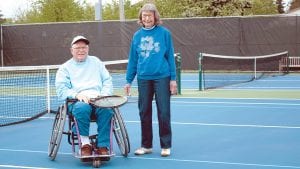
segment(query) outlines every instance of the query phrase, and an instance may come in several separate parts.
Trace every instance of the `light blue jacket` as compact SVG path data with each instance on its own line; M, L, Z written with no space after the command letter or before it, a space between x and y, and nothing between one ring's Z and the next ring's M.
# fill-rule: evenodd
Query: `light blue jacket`
M86 60L82 62L77 62L72 58L60 66L60 67L56 75L56 79L55 83L56 89L57 94L60 100L64 100L67 98L74 98L79 92L86 94L86 96L91 98L97 96L103 96L112 95L113 91L112 77L110 75L103 62L98 58L94 56L87 56Z

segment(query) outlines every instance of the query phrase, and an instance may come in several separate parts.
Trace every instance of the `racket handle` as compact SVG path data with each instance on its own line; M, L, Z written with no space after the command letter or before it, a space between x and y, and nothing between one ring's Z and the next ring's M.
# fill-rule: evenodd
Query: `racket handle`
M67 98L66 101L69 102L73 102L71 103L76 102L78 101L78 99L72 98Z

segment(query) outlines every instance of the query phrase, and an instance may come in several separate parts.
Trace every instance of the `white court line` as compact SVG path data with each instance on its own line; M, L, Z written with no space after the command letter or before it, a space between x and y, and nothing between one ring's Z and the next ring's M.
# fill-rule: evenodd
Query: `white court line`
M55 168L50 168L36 167L23 166L9 165L0 165L0 168L15 168L30 169L53 169Z
M288 129L300 129L300 126L281 126L273 125L269 126L265 125L261 125L243 124L235 124L217 123L195 123L189 122L191 123L183 122L179 122L173 121L170 123L178 125L189 125L206 126L213 126L230 127L244 127L261 128L271 128ZM140 121L128 121L128 120L124 122L127 123L140 123ZM41 117L38 119L54 119L54 117ZM157 121L153 121L153 124L158 124L158 122ZM2 118L9 118L11 117L0 116Z
M211 102L213 101L172 101L172 103L176 103L191 104L218 104L216 103L221 104L226 104L243 105L273 105L280 106L278 105L285 106L300 106L300 102L299 104L295 103L272 103L268 102L270 103L264 102L265 103L249 102L231 102L215 101Z
M263 164L247 163L241 163L231 162L215 161L191 160L173 159L154 158L136 157L128 157L126 158L139 159L151 160L168 161L186 162L200 163L217 164L231 165L248 166L265 167L283 168L298 169L300 169L300 166L296 166L280 165ZM120 157L122 157L121 155Z
M189 160L181 159L163 158L156 158L138 157L128 157L126 158L133 159L152 160L166 161L185 162L198 163L217 164L229 165L246 166L267 167L282 168L296 169L300 169L300 166L281 165L264 164L248 163L233 162L219 161L215 161L197 160ZM39 151L23 150L5 149L1 149L0 147L0 151L5 151L20 152L39 153L47 154L47 152L43 151ZM72 153L63 153L59 152L58 154L63 155L72 155ZM122 156L114 156L120 158L125 158ZM39 168L42 169L51 169L49 168ZM37 168L28 168L31 169L39 169ZM3 164L2 166L4 166Z
M274 100L279 101L277 100L281 101L279 100L288 101L296 101L300 100L300 99L295 98L291 99L285 98L241 98L237 97L235 98L219 97L201 97L195 96L191 96L189 97L172 97L172 98L171 102L175 102L172 100L174 100L178 99L176 100L191 99L203 99L214 100L218 99L229 100L272 100L272 101ZM188 88L187 90L189 90ZM179 100L178 102L180 102Z
M170 123L180 125L191 125L208 126L214 126L231 127L244 127L261 128L271 128L288 129L300 129L300 126L274 126L258 125L254 125L240 124L242 125L236 124L230 124L214 123L193 123L177 122L173 121ZM124 121L127 123L140 123L140 121ZM157 121L153 121L154 124L158 124L158 122Z

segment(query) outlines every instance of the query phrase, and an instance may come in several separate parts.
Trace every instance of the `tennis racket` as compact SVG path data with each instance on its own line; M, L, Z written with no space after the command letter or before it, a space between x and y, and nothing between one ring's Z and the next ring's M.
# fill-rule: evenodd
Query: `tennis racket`
M90 100L90 104L93 106L101 108L110 108L119 107L123 105L127 102L127 97L120 96L116 95L112 95L110 96L103 96L95 98L91 98Z

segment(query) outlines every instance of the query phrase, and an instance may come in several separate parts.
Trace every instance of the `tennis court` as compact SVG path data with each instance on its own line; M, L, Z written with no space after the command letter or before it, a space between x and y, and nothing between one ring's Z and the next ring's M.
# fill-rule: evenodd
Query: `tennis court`
M212 90L198 91L198 73L183 73L182 78L182 95L172 97L172 116L173 144L171 156L164 158L160 157L160 150L158 136L158 129L156 116L154 113L154 152L148 155L140 156L134 156L133 151L140 146L140 133L138 112L136 103L128 103L120 108L125 121L131 144L131 152L127 158L122 157L116 145L115 147L116 156L110 162L103 164L101 168L123 169L128 168L133 169L137 168L150 169L156 168L160 169L167 168L179 169L183 168L227 169L269 169L284 168L291 169L300 168L300 95L300 74L289 74L282 76L272 77ZM0 128L1 141L0 148L0 168L79 168L92 168L91 164L82 163L71 155L71 147L67 142L67 137L63 136L59 151L55 161L48 160L48 147L54 115L47 114L37 119L29 122Z

